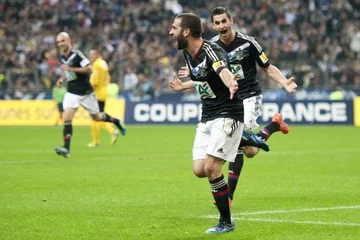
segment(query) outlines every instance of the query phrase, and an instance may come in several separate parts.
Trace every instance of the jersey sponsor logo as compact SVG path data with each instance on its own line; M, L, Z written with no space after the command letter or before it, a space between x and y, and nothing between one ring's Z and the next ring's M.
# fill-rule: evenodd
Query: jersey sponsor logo
M213 63L212 66L215 72L220 68L222 67L226 67L226 65L224 61L217 61Z
M267 61L268 63L268 59L265 53L266 52L262 52L262 54L260 56L261 61L265 64Z
M194 81L195 87L195 88L199 94L202 100L203 99L209 99L216 98L216 96L210 87L207 81L203 82Z

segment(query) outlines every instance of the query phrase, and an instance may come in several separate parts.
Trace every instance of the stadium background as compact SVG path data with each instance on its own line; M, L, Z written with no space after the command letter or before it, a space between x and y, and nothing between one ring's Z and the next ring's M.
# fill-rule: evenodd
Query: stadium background
M266 78L260 69L258 77L264 90L264 110L259 123L267 122L274 111L280 111L291 128L289 135L274 134L269 141L270 151L266 153L262 151L254 158L246 159L231 211L237 226L235 232L217 236L206 236L204 231L215 224L218 217L206 179L196 179L191 170L191 150L200 108L196 92L174 94L166 87L170 74L184 64L181 53L175 49L168 32L174 16L181 11L192 11L202 17L206 38L213 36L208 13L217 1L206 0L0 0L0 240L37 240L41 239L78 240L120 239L173 240L245 239L258 240L360 240L360 184L359 143L360 125L360 41L359 0L225 0L220 2L232 10L236 29L256 37L264 48L270 59L287 77L294 75L299 87L296 94L290 95ZM101 134L101 147L89 149L86 145L91 139L88 115L82 108L77 113L74 130L71 157L66 159L55 154L54 148L62 142L62 127L54 127L56 106L51 97L52 87L61 73L55 45L55 36L62 30L70 32L75 47L86 53L93 43L103 43L103 56L109 63L113 84L110 93L119 88L109 107L109 112L126 120L128 127L127 136L119 138L115 146L110 146L109 137L105 132Z
M42 100L51 99L51 90L61 73L55 41L56 34L61 31L68 31L75 47L86 53L93 44L101 43L103 57L109 64L113 83L119 86L118 98L122 100L116 103L114 113L129 124L144 123L196 123L199 112L196 94L192 92L181 94L170 93L167 84L173 72L183 65L181 52L176 49L168 33L173 18L177 13L191 11L202 17L205 39L214 36L208 14L215 5L215 1L198 0L194 1L181 0L175 1L130 1L87 0L69 1L45 0L17 1L1 0L0 6L0 100L0 125L52 125L54 121L55 105ZM288 123L311 123L360 124L355 97L360 94L360 40L359 1L354 0L346 1L309 0L301 1L223 1L223 5L230 5L234 19L234 28L255 37L264 48L271 62L278 67L287 77L294 76L299 87L297 94L289 95L260 71L258 77L264 92L264 114L259 123L266 122L274 111L280 111ZM89 119L81 110L74 124L86 125ZM24 100L36 100L36 104L30 102L26 104Z

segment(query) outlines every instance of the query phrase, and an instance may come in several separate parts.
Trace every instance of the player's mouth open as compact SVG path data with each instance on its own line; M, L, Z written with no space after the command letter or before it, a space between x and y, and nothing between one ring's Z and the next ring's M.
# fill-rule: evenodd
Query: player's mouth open
M227 33L227 29L222 29L224 30L220 30L220 34L226 34Z

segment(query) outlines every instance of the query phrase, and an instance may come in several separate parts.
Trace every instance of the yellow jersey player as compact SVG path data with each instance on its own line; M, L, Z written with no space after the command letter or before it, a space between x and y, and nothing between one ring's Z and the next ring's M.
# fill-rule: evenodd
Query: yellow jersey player
M108 66L105 60L101 57L99 49L95 48L91 48L89 54L90 61L92 62L93 71L90 77L90 82L93 87L99 106L101 112L104 111L106 99L107 99L107 87L110 81L110 76ZM88 144L88 147L98 147L100 144L100 127L104 129L111 134L111 145L114 145L116 143L119 133L119 131L113 128L110 123L104 122L100 122L92 121L91 126L92 142ZM123 128L120 133L125 136L126 130L127 129Z

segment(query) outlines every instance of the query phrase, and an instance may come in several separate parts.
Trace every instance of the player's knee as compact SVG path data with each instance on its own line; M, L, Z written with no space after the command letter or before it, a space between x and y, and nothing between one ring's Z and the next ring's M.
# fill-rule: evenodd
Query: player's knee
M206 175L204 171L205 170L193 169L193 172L195 175L196 176L199 178L203 178L207 176Z
M202 178L206 177L206 175L204 169L204 160L195 160L193 163L193 172L197 177Z
M96 113L98 114L91 114L91 118L95 121L103 121L103 117L101 113Z
M244 155L248 158L252 158L258 154L259 150L259 148L255 147L247 147L243 149L243 151Z

